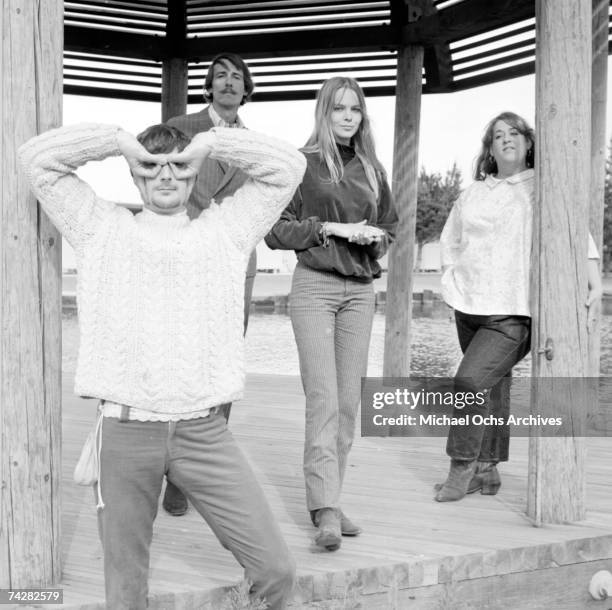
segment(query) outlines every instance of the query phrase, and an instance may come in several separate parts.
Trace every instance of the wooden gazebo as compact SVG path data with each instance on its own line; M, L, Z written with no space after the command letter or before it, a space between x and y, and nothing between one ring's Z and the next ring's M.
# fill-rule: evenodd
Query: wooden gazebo
M161 102L162 120L185 111L187 103L200 102L204 76L210 59L221 50L236 52L248 60L257 86L254 101L312 99L329 70L347 72L361 82L367 95L396 95L393 185L400 216L399 236L390 256L384 375L398 378L409 374L409 356L413 253L417 187L420 98L422 93L449 93L536 72L538 145L537 152L538 209L535 220L533 315L534 376L586 376L598 372L598 335L587 336L584 307L587 225L601 246L605 155L605 101L609 28L609 0L265 0L256 3L238 0L3 0L0 16L3 38L0 59L2 82L0 113L3 127L0 232L0 285L2 289L0 356L0 587L44 586L60 580L59 476L61 451L60 328L61 240L42 212L36 209L16 161L16 150L27 138L61 123L61 93ZM528 514L536 524L579 520L584 517L583 452L581 439L532 439ZM583 412L568 413L579 428ZM545 348L554 340L554 356Z
M346 0L335 2L316 0L241 2L230 0L224 2L147 0L99 2L64 2L64 93L161 102L165 87L161 75L184 68L189 103L200 102L207 61L222 49L230 49L248 59L257 83L256 101L312 99L327 71L337 69L356 75L368 95L394 95L399 48L413 44L424 46L423 93L452 92L534 72L535 59L535 14L533 1L436 0L429 2Z

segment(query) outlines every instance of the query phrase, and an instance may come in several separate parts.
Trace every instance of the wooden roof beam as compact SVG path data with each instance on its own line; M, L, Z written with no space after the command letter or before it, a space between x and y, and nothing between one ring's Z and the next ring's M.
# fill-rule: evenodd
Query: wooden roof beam
M92 28L64 25L64 49L68 51L101 55L108 55L156 61L161 61L165 54L166 44L163 36L131 33L120 31L102 30Z
M535 73L535 61L531 61L498 70L492 70L492 71L459 80L455 80L449 93L465 90L481 86L524 76Z
M180 58L184 58L185 52L185 43L187 36L187 25L186 4L185 0L174 0L168 3L168 17L166 25L166 42L167 48L171 50L174 57Z
M453 67L449 44L444 43L431 46L425 48L424 57L424 65L428 92L432 93L447 92L452 87L453 79Z
M395 50L399 45L400 31L387 25L365 27L311 30L260 34L252 33L225 37L223 46L246 58L261 58L297 56L307 54L348 53L369 52L379 50ZM92 28L66 25L64 29L64 48L68 51L161 61L166 58L177 57L177 50L172 48L164 37L154 35L130 33L116 30L99 30ZM219 37L195 37L186 39L183 50L183 59L195 62L210 59L220 51Z
M383 50L395 50L405 44L417 44L430 47L469 37L532 17L534 13L533 0L467 0L437 13L423 16L403 25L392 18L392 24L357 27L316 29L231 35L225 37L223 46L247 58L278 56L296 56L312 53L318 54ZM198 37L186 38L183 49L178 49L161 36L131 33L115 30L91 28L65 25L65 49L71 51L87 52L160 61L166 58L181 56L188 61L200 61L209 59L219 52L219 37ZM410 9L414 2L408 2L406 12ZM444 67L444 61L439 66Z
M424 57L423 62L429 92L443 92L448 90L452 84L453 78L451 51L447 42L428 45L424 50ZM438 23L439 14L431 0L391 0L391 21L393 26L397 26L405 35L407 28L414 28L419 24L427 23L432 24ZM421 44L414 41L408 44Z
M405 44L421 44L428 46L447 43L477 35L534 17L535 9L533 0L464 0L464 2L452 5L433 15L425 16L419 20L406 25L402 28L401 42Z
M267 32L263 34L250 33L245 35L225 36L223 47L229 49L245 58L251 58L277 56L284 57L305 55L303 54L354 53L381 50L395 50L399 45L400 30L387 25L327 29L323 28L305 31ZM186 41L186 53L188 61L200 61L209 59L219 52L219 39L215 37L193 37Z

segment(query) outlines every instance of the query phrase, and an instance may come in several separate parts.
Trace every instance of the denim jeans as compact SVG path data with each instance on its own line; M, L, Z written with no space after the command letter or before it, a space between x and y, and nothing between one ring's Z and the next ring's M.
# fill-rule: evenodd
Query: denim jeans
M474 415L502 417L506 420L510 412L510 385L512 369L529 351L531 335L531 318L526 316L488 315L478 315L466 314L456 310L455 318L459 341L463 353L463 357L456 374L456 382L463 390L478 391L487 390L487 397L483 405L466 406L462 409L454 409L453 417L469 416L471 420ZM460 460L507 461L509 446L509 426L487 426L471 424L451 426L447 443L447 453L451 458Z
M267 600L270 608L283 609L291 595L295 573L295 565L254 473L229 431L222 413L218 412L207 417L176 422L153 422L123 421L110 417L103 418L101 441L99 492L104 505L98 512L100 534L104 551L104 565L107 608L114 610L140 610L147 607L149 552L163 478L165 473L188 498L207 523L222 545L230 550L245 571L245 575L253 584L253 591Z
M301 377L306 399L305 420L304 471L308 511L338 506L348 455L354 438L355 424L360 402L361 378L366 375L368 351L375 304L372 284L360 282L329 272L313 270L300 263L295 269L290 298L290 314L298 351Z

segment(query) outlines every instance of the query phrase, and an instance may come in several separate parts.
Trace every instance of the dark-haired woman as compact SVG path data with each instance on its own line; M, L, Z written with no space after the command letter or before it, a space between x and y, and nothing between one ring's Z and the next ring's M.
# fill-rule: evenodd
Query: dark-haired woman
M529 304L530 257L534 198L534 131L522 117L510 112L504 112L493 119L486 128L475 170L475 182L462 193L452 209L441 236L443 274L442 279L442 297L454 309L458 337L463 357L456 373L456 382L468 391L484 391L486 399L482 406L466 407L455 415L490 415L507 420L509 413L509 379L513 367L529 352L531 327ZM436 488L435 500L442 502L459 500L469 493L496 494L501 484L497 463L508 460L509 432L508 427L473 425L451 426L447 443L447 453L452 460L447 480ZM588 270L589 292L586 302L587 307L601 295L601 283L596 261L598 255L593 240L589 235L589 257Z

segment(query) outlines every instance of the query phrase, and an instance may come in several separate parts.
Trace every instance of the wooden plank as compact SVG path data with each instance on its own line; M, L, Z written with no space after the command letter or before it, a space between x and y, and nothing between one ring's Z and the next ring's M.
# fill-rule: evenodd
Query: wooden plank
M516 574L518 583L525 573L580 562L592 562L612 557L612 510L609 503L609 481L612 465L607 457L612 447L611 439L592 439L592 459L589 465L589 519L581 524L534 529L524 517L528 438L513 439L513 461L500 467L503 484L498 496L471 496L460 502L445 505L433 502L433 484L445 476L447 467L443 438L357 438L350 455L343 495L343 508L365 528L362 537L346 539L338 553L317 553L312 541L315 531L306 512L301 464L304 429L304 397L298 376L248 375L246 398L236 403L232 412L231 430L254 468L298 565L299 582L296 603L323 605L323 600L336 600L346 590L363 595L362 608L377 608L369 604L396 584L401 595L408 595L396 607L425 608L410 599L420 599L420 587L440 586L452 592L457 584L476 592L478 587L488 587L485 579ZM192 509L182 518L169 517L160 507L155 526L151 558L151 608L216 608L221 604L207 601L220 594L218 588L240 581L241 569ZM65 566L63 581L66 608L103 609L102 552L97 536L96 512L91 489L76 487L70 479L82 442L94 422L96 401L72 397L72 371L64 375L64 544Z
M602 246L607 153L606 122L607 88L608 74L609 0L592 0L593 20L592 48L591 151L591 185L589 220L589 228L601 256L603 252ZM601 317L601 301L593 304L595 319L593 326L589 330L589 371L591 376L599 376L600 372Z
M477 608L481 610L573 610L580 608L588 608L608 610L609 602L594 602L588 592L588 583L592 575L599 570L609 568L609 563L605 561L599 561L547 570L528 571L496 577L474 579L413 589L402 588L400 584L391 582L388 592L369 595L359 595L358 588L352 591L354 599L362 601L369 610L381 610L391 608L408 608L418 610L431 610L439 608ZM308 604L304 608L313 608L317 606Z
M463 53L467 50L490 46L493 43L505 40L510 37L515 37L527 33L533 33L533 36L530 36L530 40L535 40L535 24L530 24L525 26L517 27L508 32L492 35L484 35L475 41L466 43L458 42L453 45L453 53Z
M533 74L535 70L535 62L531 61L498 70L492 70L489 72L472 77L468 77L457 80L453 80L451 91L455 92L460 91L515 78L528 75Z
M161 61L164 56L164 45L160 43L160 37L158 36L115 31L111 33L106 30L64 24L64 48L69 51L83 53L91 53L157 61Z
M534 17L534 9L533 0L464 0L441 10L435 15L426 17L419 21L404 26L401 40L403 44L421 44L427 46L452 42L475 36Z
M49 462L42 465L42 470L49 469L50 495L39 500L43 503L49 502L50 520L50 531L43 535L41 542L48 543L43 537L51 535L51 547L48 559L51 563L50 572L45 577L45 583L57 583L61 577L61 513L62 469L61 402L62 398L61 379L61 308L62 272L62 237L39 205L38 210L38 260L40 312L42 323L43 386L45 393L41 419L32 424L47 431L47 442L49 449ZM36 15L35 31L40 39L34 38L36 61L37 128L42 132L61 125L63 109L62 91L63 47L63 11L62 2L41 2L39 11ZM38 528L44 528L48 524L39 524Z
M253 3L212 4L208 1L199 5L189 3L189 22L204 19L216 19L232 17L247 18L258 18L282 16L289 14L296 15L324 13L333 11L346 13L370 11L372 10L388 12L387 1L359 2L352 0L337 0L332 4L326 1L318 3L314 2L290 1L285 0L281 2L269 3L259 3L254 8Z
M407 377L410 370L410 324L412 309L412 272L413 268L418 181L418 155L423 59L424 51L422 47L410 46L399 50L398 61L393 168L393 197L399 220L395 243L390 247L389 260L383 374L388 377Z
M586 293L587 238L590 184L591 34L592 11L590 3L559 0L552 3L538 0L536 7L536 196L533 234L531 290L533 377L578 378L588 375L588 364L585 297ZM532 393L532 411L543 416L562 416L572 436L561 438L532 437L530 449L529 493L527 512L537 525L580 520L585 518L585 467L584 440L580 438L588 405L585 396L573 396L574 385L567 387L563 396L549 392L550 384L536 384ZM543 351L551 340L554 345L554 353Z
M61 124L62 25L63 4L60 0L23 2L4 0L2 4L1 93L0 118L3 128L1 163L2 186L0 204L0 327L0 562L0 587L43 587L58 581L61 573L60 520L61 435L60 340L61 241L58 234L37 205L17 164L17 147L36 133Z
M454 66L458 66L464 63L468 63L494 56L514 50L521 49L535 45L535 34L532 38L509 44L492 48L482 52L471 55L464 55L463 57L459 58L454 61Z

